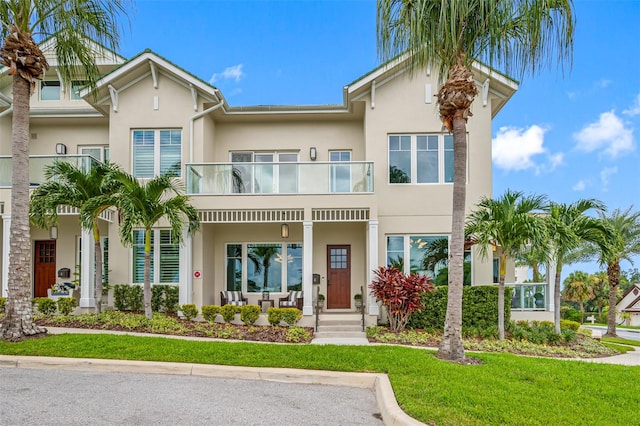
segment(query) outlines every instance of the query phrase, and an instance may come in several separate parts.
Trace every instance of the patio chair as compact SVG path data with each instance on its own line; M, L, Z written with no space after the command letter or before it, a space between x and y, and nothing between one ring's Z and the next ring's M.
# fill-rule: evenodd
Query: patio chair
M220 291L221 299L221 306L227 305L227 304L239 306L248 305L248 299L243 295L241 291Z
M279 307L283 308L288 307L294 307L300 310L304 309L303 308L303 291L290 291L287 296L279 299Z

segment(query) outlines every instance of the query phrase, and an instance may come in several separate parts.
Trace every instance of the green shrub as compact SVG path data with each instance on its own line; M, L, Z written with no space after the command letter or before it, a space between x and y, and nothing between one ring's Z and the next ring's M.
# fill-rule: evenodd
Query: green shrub
M302 312L296 308L282 308L282 319L287 325L292 326L296 324L302 317Z
M143 298L143 291L142 286L134 284L130 285L126 284L114 285L114 307L120 311L129 311L138 312L142 311L144 305Z
M288 328L286 332L285 339L287 342L296 343L307 342L311 340L311 335L309 331L302 327L293 326Z
M174 285L165 285L165 292L164 311L169 314L174 314L177 312L179 303L179 290L178 286Z
M66 297L57 299L57 308L59 313L63 315L69 315L78 304L77 300L73 297Z
M463 329L467 327L485 329L496 326L498 321L498 312L497 308L498 286L477 286L471 287L465 286L463 290ZM437 286L434 291L422 295L425 307L420 311L414 312L408 322L408 327L425 329L442 330L445 322L448 293L448 286ZM505 324L509 324L511 311L508 301L505 305ZM513 288L505 287L505 301L511 300Z
M198 310L195 304L184 304L180 306L180 311L181 309L182 313L186 318L186 319L190 321L198 315Z
M236 313L239 312L239 306L237 306L228 304L223 306L222 305L220 312L225 322L229 323L230 322L234 320L235 316Z
M217 315L219 314L221 310L220 306L214 305L203 305L201 309L203 318L210 323L214 323Z
M578 310L574 309L569 309L564 312L564 319L567 320L578 322L580 323L582 320L582 316L580 312Z
M252 325L256 322L260 315L261 311L261 307L257 305L246 305L241 307L240 312L240 317L242 322L246 325Z
M283 317L283 315L282 308L269 307L267 311L267 319L269 323L273 326L279 325Z
M35 304L39 312L44 315L51 315L55 313L57 308L56 302L51 299L47 297L40 297L34 299Z
M164 306L165 292L165 287L167 286L161 285L156 285L151 287L151 306L153 312L162 312Z
M577 337L577 332L574 330L568 328L566 329L562 329L561 331L561 335L564 341L568 343L570 343L576 341Z
M560 323L561 330L564 329L568 329L574 331L574 332L578 330L580 326L580 323L575 321L567 320L561 320Z
M0 313L4 313L5 311L6 298L4 297L0 297Z

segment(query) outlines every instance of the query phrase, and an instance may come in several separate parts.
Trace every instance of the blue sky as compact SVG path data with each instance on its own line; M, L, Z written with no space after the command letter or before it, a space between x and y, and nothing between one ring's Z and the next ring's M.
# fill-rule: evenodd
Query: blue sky
M499 195L509 188L530 193L546 194L554 201L571 202L581 198L599 198L611 209L640 208L640 164L638 152L640 119L640 0L574 0L577 21L573 67L569 74L555 68L522 79L519 90L493 121L494 194ZM137 0L130 27L122 36L121 53L128 58L149 48L219 88L231 105L290 104L342 104L342 88L380 64L376 49L375 0L274 1L164 0ZM595 263L566 268L566 273L576 268L591 272L599 269Z

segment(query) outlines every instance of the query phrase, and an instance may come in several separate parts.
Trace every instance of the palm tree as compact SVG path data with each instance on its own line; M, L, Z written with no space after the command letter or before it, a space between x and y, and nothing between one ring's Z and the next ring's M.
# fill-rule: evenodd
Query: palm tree
M438 357L455 360L464 360L464 350L461 337L463 264L467 158L466 122L471 113L470 108L478 92L471 69L476 60L484 60L490 66L521 74L527 71L534 73L557 59L570 61L573 43L574 19L571 0L558 0L551 2L544 0L377 0L377 19L378 49L383 60L405 53L408 66L412 74L428 66L439 66L439 78L445 81L439 90L437 97L441 120L449 131L453 133L454 147L454 174L448 300L444 334L438 352Z
M480 254L485 258L493 251L493 247L500 247L499 285L498 300L498 327L500 340L504 339L504 290L506 267L507 261L512 260L529 245L534 246L543 246L545 239L545 230L542 217L537 213L545 208L546 197L538 195L525 196L522 192L507 190L501 197L494 199L483 197L477 205L477 209L471 213L468 219L465 232L479 247Z
M184 194L180 184L173 177L166 175L159 176L142 183L128 173L122 172L113 177L122 185L116 194L107 198L115 205L119 212L120 222L120 237L124 244L130 246L134 245L134 230L141 227L144 231L145 250L144 267L144 302L145 314L147 318L152 318L150 271L151 237L152 229L159 221L166 220L171 228L172 242L182 243L182 232L186 219L190 236L199 229L199 219L197 211L189 202L189 198ZM99 197L88 204L104 204L103 200Z
M100 74L90 46L86 41L87 37L113 50L118 47L118 32L117 17L124 12L124 0L5 0L0 2L0 24L2 40L0 51L0 62L7 67L12 78L12 165L11 216L8 291L5 317L0 328L0 338L14 340L45 331L33 323L31 305L31 244L29 228L29 172L30 96L36 80L41 79L49 66L45 57L34 39L34 33L43 38L56 36L56 58L62 82L67 86L73 80L84 80L91 87L95 87L95 83Z
M111 163L102 163L98 162L89 167L80 167L65 161L56 161L51 165L46 167L45 174L46 182L35 189L31 195L30 212L31 222L42 228L47 228L57 223L57 207L65 205L77 208L80 212L81 227L86 230L92 232L95 248L96 312L100 314L101 308L103 279L102 275L103 265L101 240L98 220L100 215L111 206L108 195L117 191L119 184L110 177L120 171L119 167ZM88 202L98 197L103 200L102 204ZM91 205L90 211L86 208Z
M600 219L613 229L614 237L610 239L606 250L599 250L600 263L607 265L607 275L609 283L609 309L607 321L608 324L605 336L610 337L616 337L616 310L618 290L621 275L620 264L621 260L626 260L632 263L632 256L640 254L640 212L632 212L632 206L624 211L618 209L614 210L610 215L600 213Z
M563 265L570 263L570 259L583 243L591 243L606 251L607 241L613 237L609 229L601 220L585 215L590 209L599 212L605 212L605 207L603 203L594 199L582 199L570 204L558 203L550 203L545 221L547 227L550 247L550 257L555 260L554 299L555 308L554 317L555 333L560 334L560 308L561 296L560 283Z
M269 271L272 261L279 252L279 248L272 245L260 245L249 250L247 254L248 259L251 260L254 265L256 272L260 272L263 271L263 291L267 292L269 288L268 283Z
M564 287L563 291L565 299L578 303L581 315L581 324L584 320L584 303L589 300L593 300L594 296L592 286L593 280L592 276L580 271L577 271L570 274L564 281Z

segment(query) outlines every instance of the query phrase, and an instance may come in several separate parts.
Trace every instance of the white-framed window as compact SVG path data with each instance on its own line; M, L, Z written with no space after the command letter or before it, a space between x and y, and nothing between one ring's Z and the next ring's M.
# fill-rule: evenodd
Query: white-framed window
M93 146L79 146L78 149L80 155L89 155L98 161L105 162L109 161L109 147L106 145L97 145Z
M61 100L61 85L60 81L52 80L44 80L40 82L40 100L46 101L55 100Z
M351 178L351 164L332 164L330 167L330 184L331 192L351 192L352 187ZM338 163L351 162L351 151L341 150L334 151L329 151L329 161L333 163Z
M388 266L394 266L402 272L407 274L413 272L429 276L436 285L446 285L448 277L448 263L449 235L407 234L400 234L396 235L387 235L387 244L386 249ZM466 250L464 258L464 272L463 285L471 285L471 250Z
M242 182L240 192L247 193L262 193L266 194L277 193L298 193L298 169L296 164L287 164L290 163L298 163L299 152L275 152L231 151L229 160L233 163L250 163L248 164L234 164L234 170L237 171Z
M151 235L150 272L150 277L151 283L178 283L180 278L180 250L179 245L172 236L171 230L167 229L153 229ZM144 283L144 267L145 245L144 230L134 230L133 239L134 243L132 253L132 283Z
M248 242L244 243L230 243L226 244L225 273L226 290L241 290L247 293L260 293L264 291L282 293L292 290L302 290L302 243L273 243L267 242L253 243Z
M138 178L148 178L169 173L180 178L182 165L181 158L182 153L181 136L181 130L175 129L151 130L153 129L144 130L133 130L132 134L133 156L133 175Z
M410 135L389 135L388 151L389 171L389 184L433 184L452 183L454 175L453 146L453 136L448 134L414 134Z
M109 237L103 236L101 237L102 245L103 269L102 276L103 281L103 285L109 284ZM80 266L82 263L82 237L77 235L76 240L76 265L75 269L71 273L71 279L81 281L82 272ZM95 280L95 262L94 264L94 282Z
M70 99L73 100L80 100L82 99L79 95L80 90L87 84L85 81L73 81L71 84L70 95Z

